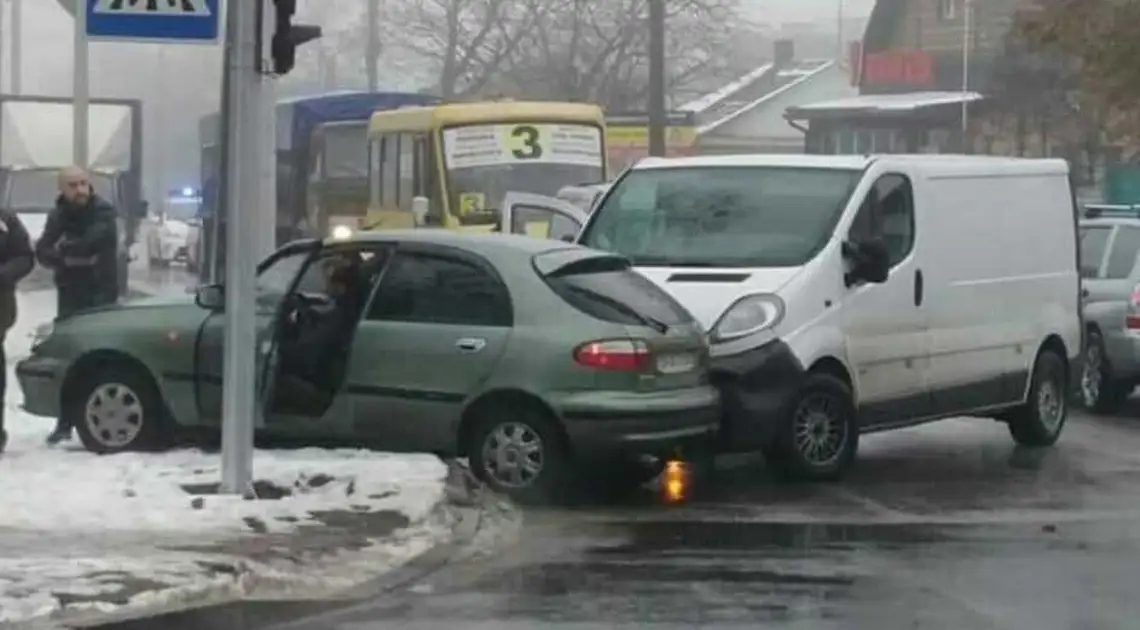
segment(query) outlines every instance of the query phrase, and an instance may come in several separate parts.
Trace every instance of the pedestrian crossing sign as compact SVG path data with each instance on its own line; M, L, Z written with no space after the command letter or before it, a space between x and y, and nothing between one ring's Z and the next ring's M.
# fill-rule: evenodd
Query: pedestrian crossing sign
M89 38L99 40L127 40L157 43L214 43L219 39L221 20L221 0L86 0L87 34Z

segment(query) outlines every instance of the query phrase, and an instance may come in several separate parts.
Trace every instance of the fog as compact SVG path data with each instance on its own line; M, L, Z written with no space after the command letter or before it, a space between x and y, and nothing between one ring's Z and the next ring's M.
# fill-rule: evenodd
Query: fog
M124 43L92 43L90 47L92 97L143 98L147 195L153 197L168 189L197 184L198 117L215 110L219 101L221 59L219 46L184 45L178 46ZM23 44L20 59L23 93L66 96L71 94L72 20L55 0L23 0L23 24L13 25L5 13L0 41L4 41L3 61L0 65L0 89L7 93L11 88L11 29L20 27ZM329 36L319 43L306 46L299 55L297 72L279 83L280 93L308 93L330 88L363 88L363 64L352 53L351 31L363 20L364 0L300 0L307 21L322 23ZM771 27L787 22L818 23L820 30L834 32L840 1L846 18L868 15L875 0L741 0L741 12L751 23ZM430 67L405 52L388 45L381 60L382 89L420 89L432 81ZM856 38L861 34L849 33L848 38ZM760 57L769 51L755 51Z

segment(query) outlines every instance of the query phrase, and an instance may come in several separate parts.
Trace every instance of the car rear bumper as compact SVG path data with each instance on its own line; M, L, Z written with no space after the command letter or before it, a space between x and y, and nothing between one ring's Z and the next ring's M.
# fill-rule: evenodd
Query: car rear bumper
M689 447L699 447L712 441L718 429L721 412L719 396L715 388L707 386L647 394L622 394L610 392L574 395L562 405L561 414L567 434L576 453L584 459L601 459L625 456L648 455L671 455L682 453Z
M67 365L61 360L44 357L31 356L16 363L15 370L16 377L24 398L23 410L34 415L57 418L60 414L60 389Z

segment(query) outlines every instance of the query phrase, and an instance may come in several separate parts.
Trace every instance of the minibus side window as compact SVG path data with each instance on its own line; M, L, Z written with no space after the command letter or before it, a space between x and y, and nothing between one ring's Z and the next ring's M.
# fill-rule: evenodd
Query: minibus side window
M879 178L869 192L851 226L849 233L849 239L854 242L866 241L872 239L880 239L886 246L889 253L890 266L894 267L908 256L913 248L915 234L913 196L912 188L908 179L900 174L886 174Z

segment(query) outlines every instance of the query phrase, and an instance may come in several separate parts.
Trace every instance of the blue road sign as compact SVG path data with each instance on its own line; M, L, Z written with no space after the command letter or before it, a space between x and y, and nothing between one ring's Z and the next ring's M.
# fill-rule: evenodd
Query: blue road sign
M217 41L220 35L221 0L84 0L86 5L87 36L93 39L145 41L157 43L211 43Z

